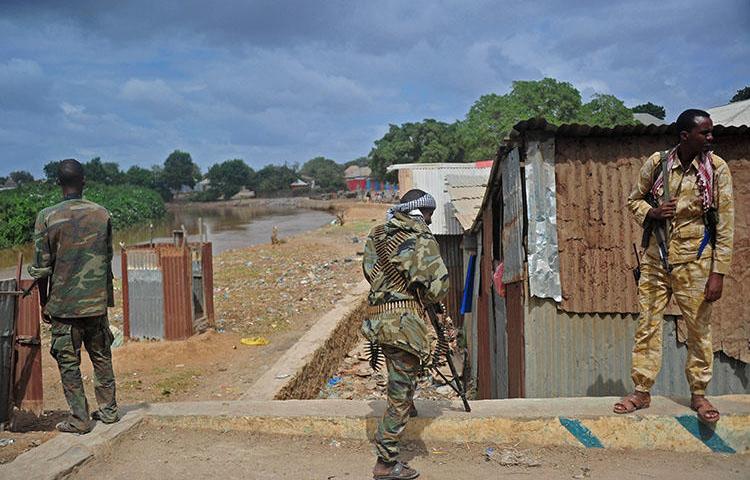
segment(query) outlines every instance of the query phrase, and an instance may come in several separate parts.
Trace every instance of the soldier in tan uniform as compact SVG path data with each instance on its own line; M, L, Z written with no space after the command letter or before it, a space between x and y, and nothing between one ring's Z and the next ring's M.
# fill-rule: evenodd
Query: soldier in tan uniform
M29 274L38 281L44 318L51 323L51 354L58 363L64 394L70 408L70 417L56 426L59 431L84 434L93 428L92 419L108 423L119 421L119 417L115 394L115 380L112 366L111 345L113 338L107 318L107 306L114 306L113 297L111 262L113 253L110 215L106 209L82 198L84 174L82 165L77 160L69 159L59 163L58 179L64 198L62 202L41 211L37 217L34 236L35 251L33 264L29 268ZM81 345L85 346L94 368L94 384L96 398L99 408L90 416L80 371Z
M366 242L363 263L364 275L371 286L368 298L370 307L362 328L366 338L383 348L388 372L387 409L378 427L375 437L378 458L372 474L376 480L414 479L419 475L417 471L397 459L399 452L399 440L410 415L414 415L413 399L418 375L430 360L431 345L422 305L437 303L447 294L449 285L447 269L440 255L439 247L428 226L436 206L434 197L420 190L410 190L401 198L401 203L389 209L386 223L373 227Z
M705 397L707 387L712 375L713 355L710 318L712 304L722 296L724 275L728 273L731 261L734 226L734 206L731 174L726 162L712 152L712 120L707 112L692 109L684 112L676 119L681 141L674 149L653 154L642 167L637 185L629 197L628 206L639 223L646 225L651 221L662 228L661 245L657 234L651 238L645 251L639 284L639 301L641 312L636 330L631 372L636 391L615 404L614 413L627 413L650 406L650 392L661 366L663 314L670 297L674 296L688 330L686 373L691 392L691 406L703 422L713 423L719 420L719 413ZM663 198L665 191L670 193L669 198ZM653 199L661 199L655 207Z

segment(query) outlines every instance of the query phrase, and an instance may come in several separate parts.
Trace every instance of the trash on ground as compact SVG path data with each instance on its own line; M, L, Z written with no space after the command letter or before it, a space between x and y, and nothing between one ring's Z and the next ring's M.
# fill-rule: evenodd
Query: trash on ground
M342 378L339 376L334 376L327 381L327 385L331 387L338 385L340 382L341 384Z
M241 344L249 346L262 346L267 345L270 343L268 339L264 337L247 337L241 339Z
M519 451L513 448L505 449L498 451L492 447L488 447L485 451L485 457L487 461L495 461L503 466L539 467L541 464L538 460L529 455L528 452Z
M11 445L15 442L15 440L10 438L3 438L5 439L0 439L0 447L3 447Z
M577 479L589 478L590 476L590 468L588 467L581 467L581 472L582 473L573 475L572 478Z
M116 348L121 347L124 343L124 338L123 331L115 325L110 325L110 330L113 336L113 341L110 348Z
M286 373L280 373L274 376L276 377L274 378L279 379L284 379L290 377L290 374Z

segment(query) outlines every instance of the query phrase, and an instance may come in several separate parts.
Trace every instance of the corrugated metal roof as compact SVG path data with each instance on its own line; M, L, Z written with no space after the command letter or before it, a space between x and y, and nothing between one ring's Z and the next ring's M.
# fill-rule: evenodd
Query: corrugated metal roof
M646 113L634 113L633 116L637 121L645 125L664 125L667 123L663 120L653 115Z
M401 164L388 166L388 171L399 171L399 181L402 194L410 189L415 188L426 191L435 197L437 206L432 218L433 224L429 227L435 235L460 235L464 234L464 228L454 214L455 210L451 203L451 197L448 191L447 176L470 176L488 178L488 168L477 168L474 164L466 163L413 163L411 164Z
M472 227L471 226L478 212L487 184L489 176L490 168L483 168L485 174L481 175L446 175L446 181L447 191L450 198L454 215L465 231Z
M718 107L706 110L710 113L714 125L733 126L737 127L750 125L750 99L741 101Z
M564 124L559 126L549 123L545 118L533 118L516 124L510 134L511 139L519 136L522 132L538 130L551 132L558 136L587 137L609 137L678 134L676 124L654 125L645 125L641 124L631 125L622 125L611 127L603 127L580 124ZM714 137L742 135L750 135L750 129L747 125L735 126L716 125L715 120Z

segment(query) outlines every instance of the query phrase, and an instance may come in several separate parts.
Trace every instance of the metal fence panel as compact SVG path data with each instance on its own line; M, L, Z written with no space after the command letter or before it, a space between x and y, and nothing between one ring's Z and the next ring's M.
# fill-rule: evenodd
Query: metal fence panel
M503 275L503 283L511 283L523 280L524 255L523 250L523 194L521 178L519 150L515 147L506 157L501 160L501 176L503 195L503 223L501 235L502 252L504 268Z
M150 250L127 250L128 309L130 337L138 339L165 339L164 312L164 300L163 275L160 268L157 252Z
M31 295L24 298L19 298L18 309L18 317L16 325L16 351L14 389L14 405L21 410L32 413L38 416L43 413L42 351L40 337L41 309L40 305L39 290L36 288L31 291ZM22 289L31 288L33 280L22 280L20 285Z

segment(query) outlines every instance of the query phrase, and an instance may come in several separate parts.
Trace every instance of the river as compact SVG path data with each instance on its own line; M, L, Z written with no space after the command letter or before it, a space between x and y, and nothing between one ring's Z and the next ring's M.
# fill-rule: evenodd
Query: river
M141 225L114 232L114 241L115 255L113 261L113 272L118 279L121 275L119 249L120 243L128 245L150 241L167 241L171 239L172 231L184 225L189 235L189 240L197 240L200 220L202 217L204 228L212 245L213 254L217 255L227 250L265 243L269 243L273 226L277 226L280 238L305 232L327 224L335 217L328 212L296 208L292 206L236 206L215 204L207 205L177 205L173 204L168 206L168 212L165 218L150 224ZM0 250L0 279L14 277L18 253L24 253L24 277L29 278L25 271L33 253L33 245L28 244L22 246Z

